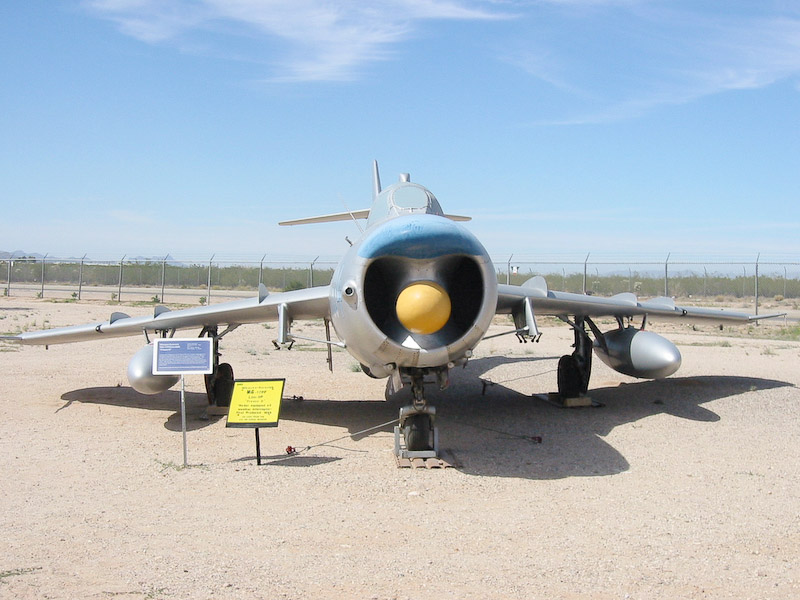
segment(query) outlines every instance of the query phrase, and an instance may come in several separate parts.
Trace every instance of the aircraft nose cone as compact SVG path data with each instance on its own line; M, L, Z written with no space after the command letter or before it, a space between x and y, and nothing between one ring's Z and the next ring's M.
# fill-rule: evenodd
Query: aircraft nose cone
M438 332L447 322L451 313L451 301L446 291L439 284L429 281L421 281L412 283L404 288L399 295L396 302L396 313L401 324L412 333L423 335L428 335Z

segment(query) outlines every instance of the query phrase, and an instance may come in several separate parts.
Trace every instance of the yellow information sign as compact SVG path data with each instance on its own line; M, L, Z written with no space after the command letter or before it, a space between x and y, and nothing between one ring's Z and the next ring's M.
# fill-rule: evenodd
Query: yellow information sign
M227 420L227 427L278 427L279 414L285 379L275 379L273 380L235 380Z

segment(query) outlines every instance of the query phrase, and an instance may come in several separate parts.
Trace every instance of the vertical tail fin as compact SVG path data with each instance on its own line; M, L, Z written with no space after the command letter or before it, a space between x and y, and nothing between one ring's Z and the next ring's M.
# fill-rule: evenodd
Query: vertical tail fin
M373 202L381 192L381 186L379 173L378 164L377 160L373 160Z

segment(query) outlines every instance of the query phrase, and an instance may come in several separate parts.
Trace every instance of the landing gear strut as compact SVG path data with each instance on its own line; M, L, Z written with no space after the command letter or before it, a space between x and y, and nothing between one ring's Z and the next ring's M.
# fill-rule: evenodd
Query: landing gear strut
M206 327L201 334L213 338L213 351L212 353L213 373L205 375L205 386L209 405L214 406L229 407L234 385L234 374L232 366L228 363L220 363L219 359L221 355L219 351L219 338L223 336L218 334L218 330L216 326L211 327Z
M571 355L563 355L559 361L557 378L558 382L558 392L561 398L575 398L587 394L592 364L592 342L585 330L585 318L576 318L574 323L567 321L573 329L575 338L574 347L575 349Z

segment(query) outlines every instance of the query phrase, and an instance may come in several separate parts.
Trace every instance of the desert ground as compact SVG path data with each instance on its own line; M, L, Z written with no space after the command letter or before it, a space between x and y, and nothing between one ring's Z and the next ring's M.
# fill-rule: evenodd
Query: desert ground
M139 337L45 347L0 344L0 365L7 384L0 406L0 598L96 599L249 598L401 598L590 598L594 599L723 598L794 599L800 597L800 342L775 339L767 328L724 329L652 324L677 344L684 358L680 371L664 381L639 381L616 373L596 360L589 391L599 408L560 409L540 396L555 389L557 357L570 351L572 336L567 327L545 320L540 344L519 344L511 335L483 342L466 368L453 371L449 390L430 394L437 405L441 447L448 450L455 466L447 469L405 469L395 466L391 425L360 433L396 418L402 400L384 401L384 381L368 379L344 350L334 353L334 374L328 372L323 348L303 342L290 351L273 349L274 327L243 326L222 340L223 359L233 364L237 378L286 378L280 426L260 431L264 465L256 466L253 430L226 428L224 415L207 416L202 376L186 377L189 468L183 468L179 391L141 397L127 385L126 364L144 342ZM0 333L106 320L116 305L0 297ZM298 332L320 337L320 323L299 323ZM122 308L131 315L148 314L152 305ZM287 445L303 450L289 458ZM499 322L492 333L509 328Z

